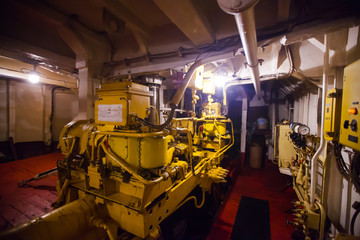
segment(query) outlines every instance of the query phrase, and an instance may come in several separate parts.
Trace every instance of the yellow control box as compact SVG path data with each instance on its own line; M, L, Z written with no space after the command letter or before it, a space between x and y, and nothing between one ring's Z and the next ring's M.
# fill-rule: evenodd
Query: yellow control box
M146 110L150 105L150 97L152 96L152 92L149 91L147 86L142 85L128 81L118 82L112 83L102 84L101 89L97 89L97 93L99 98L95 103L95 122L98 124L102 124L123 126L132 125L133 123L129 115L135 115L141 118L146 118L147 114Z
M343 92L342 103L341 118L340 129L340 135L339 142L344 145L352 148L360 152L360 144L359 140L360 136L359 123L360 119L359 115L360 89L360 60L359 60L345 67L344 76Z
M342 91L341 89L337 89L333 88L335 89L331 89L327 92L325 105L324 128L324 138L329 141L338 141L339 137L340 126L341 110L341 99Z

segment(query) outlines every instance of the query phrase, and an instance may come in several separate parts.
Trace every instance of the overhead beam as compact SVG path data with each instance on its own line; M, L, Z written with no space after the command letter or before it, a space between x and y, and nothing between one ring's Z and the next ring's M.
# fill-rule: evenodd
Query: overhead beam
M28 81L28 74L32 71L34 66L31 64L26 63L16 60L1 56L0 57L0 66L1 64L0 72L0 76L25 80ZM64 75L49 71L38 66L36 69L40 76L40 83L42 83L71 88L77 88L77 79Z
M115 17L122 20L129 27L133 34L141 52L144 55L148 54L148 47L150 32L150 28L139 18L135 15L131 13L129 9L119 1L113 0L91 0L93 4L104 8L104 9ZM106 15L103 16L107 17Z
M43 61L59 67L64 68L69 71L75 71L75 59L70 57L64 56L60 54L47 50L38 47L9 37L0 36L0 55L4 56L24 62L29 63L33 63L33 61Z
M26 2L16 2L18 8L22 9L24 14L29 14L29 16L36 20L36 19L43 24L47 24L49 26L55 26L55 31L64 28L71 31L75 31L80 33L84 35L88 38L89 37L97 43L105 47L109 44L104 37L97 33L89 29L83 25L76 21L49 7L36 1L30 4Z
M150 52L148 51L149 45L149 41L147 37L143 34L140 32L136 30L133 30L133 34L138 44L140 50L142 54L146 55Z
M184 0L180 1L176 0L153 0L157 5L164 13L195 45L199 45L213 43L215 39L213 31L205 15L201 10L194 1L188 0Z
M288 20L289 14L290 4L290 0L278 0L278 22L284 22Z
M132 14L130 10L117 0L92 0L93 3L101 6L105 8L115 16L124 21L128 25L130 29L139 31L141 33L148 37L150 33L150 28L139 18L136 15Z

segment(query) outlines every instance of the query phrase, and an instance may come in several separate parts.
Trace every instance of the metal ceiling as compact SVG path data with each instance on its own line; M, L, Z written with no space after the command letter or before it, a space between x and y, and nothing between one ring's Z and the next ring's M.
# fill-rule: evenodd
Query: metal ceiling
M52 67L66 71L71 74L76 73L82 56L91 52L90 58L98 60L97 70L94 74L100 77L131 73L159 70L181 66L192 61L214 54L228 56L237 52L242 52L242 46L233 16L227 14L220 9L216 0L133 0L61 0L3 0L0 9L0 55L18 60L25 63L39 62ZM282 39L284 45L292 45L312 37L317 37L325 32L334 31L341 28L354 26L359 23L359 0L260 0L255 7L255 23L257 34L258 46L267 46Z

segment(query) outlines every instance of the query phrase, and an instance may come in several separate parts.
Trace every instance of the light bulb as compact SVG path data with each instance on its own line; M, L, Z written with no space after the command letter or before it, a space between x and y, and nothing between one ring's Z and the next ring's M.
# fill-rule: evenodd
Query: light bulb
M28 80L32 83L38 83L40 79L40 77L38 73L36 72L31 72L28 76Z
M227 81L227 77L222 75L218 75L214 76L214 82L217 88L218 87L223 87L224 85Z

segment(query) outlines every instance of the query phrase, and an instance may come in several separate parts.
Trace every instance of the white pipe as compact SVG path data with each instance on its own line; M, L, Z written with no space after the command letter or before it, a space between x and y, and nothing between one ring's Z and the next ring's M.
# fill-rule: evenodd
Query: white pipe
M255 8L251 7L244 11L234 15L237 26L245 55L250 72L251 78L253 82L254 88L258 98L261 98L260 78L259 73L257 53L257 44L256 33L254 13L254 9Z
M325 50L324 54L323 73L322 94L322 111L321 122L320 141L320 145L313 157L312 156L311 163L311 179L310 198L310 202L313 207L315 199L316 181L316 162L320 155L323 151L325 146L325 141L323 133L324 131L324 122L325 108L325 104L327 88L328 79L329 63L329 50L328 37L326 33L324 36L324 42Z
M192 76L197 68L198 67L207 63L209 63L213 61L218 60L222 58L230 57L232 56L232 53L230 53L231 55L227 54L225 55L227 56L221 55L223 54L204 58L197 61L192 64L187 72L183 81L181 85L178 89L173 97L170 102L170 106L171 104L175 105L178 105L180 101L184 94L187 87L190 82Z

